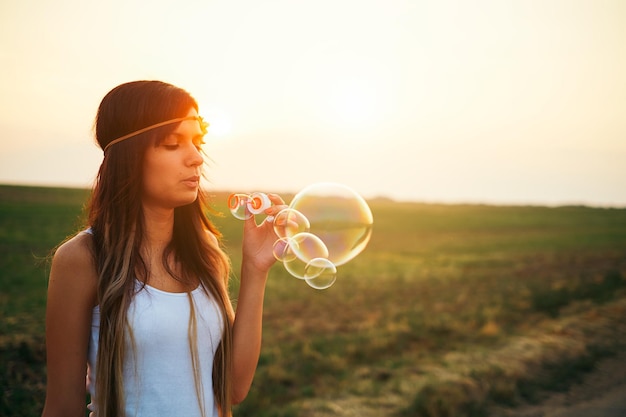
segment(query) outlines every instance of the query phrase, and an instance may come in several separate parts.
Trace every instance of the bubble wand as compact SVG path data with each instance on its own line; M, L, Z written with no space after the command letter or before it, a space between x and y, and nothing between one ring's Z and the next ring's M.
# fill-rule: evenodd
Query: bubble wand
M292 276L306 281L309 286L318 289L328 288L335 283L337 275L337 266L342 265L352 259L365 249L371 237L373 218L371 211L365 200L352 189L344 185L333 183L318 183L305 188L296 195L288 207L280 211L273 220L274 230L278 237L273 249L274 256ZM229 195L228 202L229 209L235 218L243 220L262 213L272 204L266 194L258 192L250 194L238 193Z

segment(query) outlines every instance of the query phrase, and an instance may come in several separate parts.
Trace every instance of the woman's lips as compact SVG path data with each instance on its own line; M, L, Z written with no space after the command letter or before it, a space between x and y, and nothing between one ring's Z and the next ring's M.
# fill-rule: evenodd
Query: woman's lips
M197 187L199 183L199 176L193 176L183 180L183 183L188 186L191 187Z

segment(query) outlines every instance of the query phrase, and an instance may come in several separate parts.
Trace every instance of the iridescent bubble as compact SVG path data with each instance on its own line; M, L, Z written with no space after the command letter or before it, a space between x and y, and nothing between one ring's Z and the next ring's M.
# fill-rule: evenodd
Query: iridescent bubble
M349 187L334 183L318 183L305 188L295 196L289 207L272 217L274 231L278 237L273 247L273 255L278 261L282 262L286 270L294 277L305 280L312 288L325 289L333 285L337 277L337 266L344 264L355 257L367 246L372 232L373 216L365 200ZM248 194L231 194L228 201L229 208L234 217L243 220L262 213L273 204L268 196L262 193Z
M306 283L313 288L318 289L327 289L335 283L337 276L337 269L335 265L327 259L323 258L314 258L306 265L304 273Z
M289 249L295 256L283 262L283 264L288 272L293 276L300 279L306 279L305 269L308 263L317 258L328 258L328 250L325 244L319 237L307 232L303 232L295 235L289 239Z
M244 220L250 217L251 215L247 210L247 205L250 197L246 194L237 193L235 194L231 194L228 199L228 203L229 209L232 215L236 218L240 220Z
M318 256L327 259L335 266L339 266L349 261L359 254L367 245L372 234L373 217L370 209L365 200L352 189L344 185L333 183L318 183L307 187L298 193L290 204L290 208L297 210L305 216L310 223L310 233L318 237L325 245L328 250L328 256Z
M297 242L290 238L286 237L282 237L275 242L273 246L273 252L275 259L281 262L288 262L293 261L296 257L293 247L297 246Z
M279 238L292 237L299 233L308 232L310 227L310 224L308 220L303 214L296 210L289 208L287 208L282 210L275 216L273 226L274 224L274 230Z

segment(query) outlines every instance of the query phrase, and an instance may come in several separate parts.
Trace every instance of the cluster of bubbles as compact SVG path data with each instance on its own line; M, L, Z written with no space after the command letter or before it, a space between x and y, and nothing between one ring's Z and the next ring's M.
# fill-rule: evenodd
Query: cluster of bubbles
M344 185L333 183L318 183L309 186L297 193L288 207L280 211L273 220L273 227L278 238L273 247L274 256L293 277L304 280L311 287L317 289L325 289L334 284L337 278L337 267L346 263L363 251L369 242L372 233L373 217L370 209L365 200L352 189ZM261 214L272 204L265 193L252 194L230 194L228 201L229 209L234 217L243 220L251 216Z

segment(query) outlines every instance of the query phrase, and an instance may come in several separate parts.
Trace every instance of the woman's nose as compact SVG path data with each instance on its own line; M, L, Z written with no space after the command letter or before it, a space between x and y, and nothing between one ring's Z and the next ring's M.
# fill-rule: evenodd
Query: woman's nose
M203 155L201 150L196 147L197 146L193 145L190 148L190 153L189 157L188 162L191 166L195 166L202 165L204 161Z

